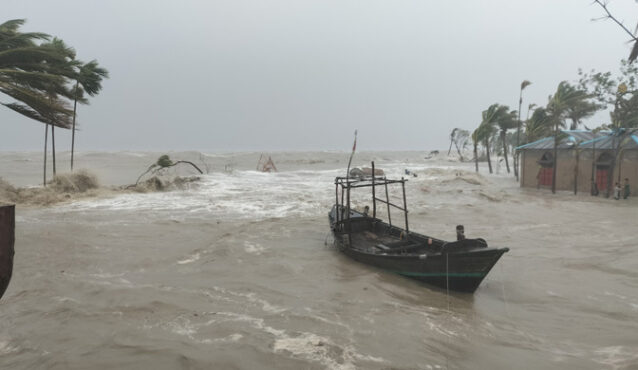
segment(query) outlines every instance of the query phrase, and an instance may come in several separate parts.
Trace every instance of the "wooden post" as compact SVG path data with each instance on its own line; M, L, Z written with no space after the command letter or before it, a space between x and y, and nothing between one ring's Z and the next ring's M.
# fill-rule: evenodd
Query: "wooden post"
M372 168L372 186L373 214L373 218L376 218L376 202L375 183L375 166L374 161L371 162Z
M0 205L0 298L4 294L10 281L12 275L14 251L15 233L15 205Z
M406 233L409 233L408 218L407 202L405 192L405 181L403 177L402 177L401 181L402 185L403 198L404 206L403 205L404 210L405 220L405 225Z
M339 212L340 214L339 207L339 201L338 186L338 182L336 179L335 184L335 193L336 201L335 205L336 205L335 211L336 217L336 221L338 224L339 220Z
M386 200L388 216L388 223L391 227L392 226L391 217L390 204L389 200L388 185L386 180L385 184L385 188Z
M342 222L344 220L343 213L344 208L342 207L345 205L344 200L344 193L345 189L342 182L341 191L341 204L342 208L339 210L341 213L341 218ZM346 181L347 183L347 180Z

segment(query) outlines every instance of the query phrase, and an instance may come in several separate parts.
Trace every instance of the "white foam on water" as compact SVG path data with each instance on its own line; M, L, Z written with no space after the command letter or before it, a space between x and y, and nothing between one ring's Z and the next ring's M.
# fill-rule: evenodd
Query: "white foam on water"
M196 261L200 259L200 253L196 253L184 259L177 261L177 264L188 264Z
M316 362L324 366L329 369L342 370L348 370L357 368L354 363L354 359L378 362L382 363L386 361L381 358L358 353L352 346L348 346L342 347L334 343L330 338L318 335L314 333L302 332L291 334L284 330L274 328L266 324L264 319L255 317L249 315L232 312L216 312L218 316L225 317L227 321L235 321L248 323L254 328L274 336L273 351L280 354L288 354L293 358Z
M248 253L257 255L261 255L265 250L265 249L261 244L257 243L253 243L246 241L244 243L244 250Z
M594 351L597 357L594 360L598 363L614 370L629 368L629 366L634 365L638 362L638 348L630 348L623 346L609 346L600 348Z
M20 347L13 346L7 341L0 341L0 355L4 355L19 351Z

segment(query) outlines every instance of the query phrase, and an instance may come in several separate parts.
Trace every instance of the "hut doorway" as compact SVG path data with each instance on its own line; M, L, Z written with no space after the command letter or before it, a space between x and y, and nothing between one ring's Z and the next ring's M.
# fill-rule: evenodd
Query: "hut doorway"
M612 157L609 153L602 153L596 161L596 186L599 191L607 190L608 178L611 169Z
M538 162L540 166L539 172L537 176L538 180L538 186L552 186L554 159L552 153L544 153L540 160Z

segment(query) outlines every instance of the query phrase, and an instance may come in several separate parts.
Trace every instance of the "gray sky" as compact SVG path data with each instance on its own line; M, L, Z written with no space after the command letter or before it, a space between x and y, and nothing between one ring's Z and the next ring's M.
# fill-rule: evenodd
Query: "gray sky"
M589 0L459 0L437 1L415 0L246 0L208 1L3 0L1 21L18 18L28 19L23 31L41 31L61 38L76 49L79 60L97 59L112 75L104 82L102 93L78 110L81 130L76 137L77 150L201 150L205 151L274 150L350 150L354 128L359 129L359 150L425 150L447 148L449 132L455 127L473 130L480 122L481 111L496 102L517 108L520 83L524 78L534 83L525 90L524 107L529 103L545 104L561 80L577 80L577 68L617 71L620 59L629 56L628 36L612 21L590 21L604 12ZM44 137L44 126L0 106L0 150L42 150ZM638 4L633 0L612 0L609 8L633 30L638 20ZM57 150L70 150L70 131L56 130ZM606 113L597 117L599 123L608 117Z

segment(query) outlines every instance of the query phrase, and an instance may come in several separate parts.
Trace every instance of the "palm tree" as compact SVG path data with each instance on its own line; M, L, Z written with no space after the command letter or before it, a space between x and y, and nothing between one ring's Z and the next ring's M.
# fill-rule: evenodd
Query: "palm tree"
M83 98L84 91L85 92L92 97L98 94L102 87L101 83L104 78L108 78L108 72L106 69L99 67L96 60L93 60L78 67L77 75L75 79L76 83L73 90L74 102L73 110L72 131L71 169L73 171L74 157L74 150L77 103L88 104L88 100Z
M489 123L483 121L476 130L472 133L473 147L475 163L475 168L476 172L479 172L478 161L478 145L482 143L486 151L487 158L488 162L488 166L490 173L492 173L492 169L489 150L490 150L489 140L495 131L493 126ZM485 112L482 113L485 114Z
M69 92L65 85L66 80L65 73L70 71L64 66L71 50L61 40L57 39L50 40L49 36L43 33L19 33L19 27L24 24L24 20L9 20L0 25L0 91L17 102L1 104L25 116L36 120L45 123L45 172L44 181L46 185L46 145L48 130L48 125L68 128L68 119L70 112L59 96L69 97ZM46 41L38 45L35 41Z
M545 108L542 107L535 110L531 117L526 120L525 129L525 133L528 143L533 142L547 136L551 135L551 123Z
M582 119L588 118L595 114L599 110L605 107L594 102L586 100L580 100L576 101L568 107L566 115L572 122L570 126L570 130L576 130L580 124Z
M569 118L569 113L575 106L584 105L586 101L590 98L586 91L577 88L571 85L567 81L563 81L559 84L555 93L550 98L547 108L548 117L552 124L554 133L554 157L552 183L552 193L556 193L556 186L558 143L561 135L559 129L566 127L566 119Z
M62 77L66 83L66 79L72 77L74 73L74 69L78 62L75 59L75 50L65 44L63 40L54 37L51 41L40 44L41 48L51 50L51 53L58 57L54 60L47 62L47 72ZM51 127L53 176L56 176L56 166L55 133L54 129L56 126L69 129L70 125L68 124L70 113L67 103L60 98L61 97L69 99L73 97L71 90L66 87L66 84L50 84L45 88L50 101L58 100L65 108L64 124L56 124L59 117L51 116L48 123ZM45 179L46 177L46 157L47 141L45 132Z
M521 123L520 116L522 105L522 93L525 88L531 84L531 82L525 79L521 84L520 88L519 101L518 119L517 130L516 147L520 146L520 139ZM514 154L514 170L517 182L519 178L518 173L518 156ZM506 158L506 164L507 162L507 156ZM508 168L508 174L509 172L509 166Z
M489 141L491 137L496 131L496 127L500 128L504 146L504 153L506 154L507 147L505 136L507 129L514 127L516 123L515 118L516 112L514 111L510 112L507 106L497 104L493 104L486 110L482 112L482 121L481 126L484 126L482 139L487 151L488 166L491 174L492 170L490 155L490 146ZM507 155L505 154L506 162L507 164ZM508 167L508 173L509 171L509 165Z
M500 135L503 147L503 155L504 155L507 172L510 173L509 165L508 160L507 154L508 150L506 137L507 135L507 130L512 129L518 125L521 121L516 119L517 111L511 111L507 114L503 113L496 122L496 124L499 128L500 132Z

